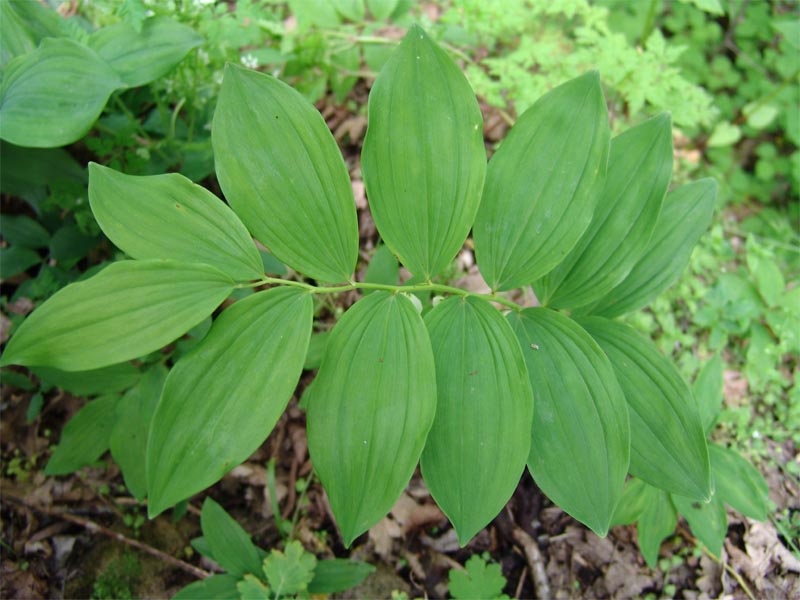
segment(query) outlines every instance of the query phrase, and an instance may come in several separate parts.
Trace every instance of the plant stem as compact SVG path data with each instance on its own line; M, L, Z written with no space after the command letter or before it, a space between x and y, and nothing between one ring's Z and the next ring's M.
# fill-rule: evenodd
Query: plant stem
M284 285L303 289L313 294L324 294L341 293L357 289L386 291L392 293L436 292L466 297L475 297L500 304L512 310L519 312L524 308L514 302L496 294L485 294L477 293L451 286L429 282L405 286L351 281L344 285L332 286L317 286L302 282L264 276L263 279L254 282L240 283L235 287L239 288L256 287L263 285Z
M656 12L657 4L658 0L651 0L650 5L643 29L640 36L640 46L644 47L647 40L652 30Z

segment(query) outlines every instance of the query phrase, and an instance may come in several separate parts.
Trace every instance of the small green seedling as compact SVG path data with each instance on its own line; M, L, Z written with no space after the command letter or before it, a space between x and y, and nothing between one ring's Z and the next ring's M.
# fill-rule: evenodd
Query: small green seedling
M480 556L474 554L465 564L465 571L450 570L448 588L451 596L458 600L470 600L478 598L489 600L507 600L508 596L502 593L506 583L506 579L502 574L500 564L489 563Z

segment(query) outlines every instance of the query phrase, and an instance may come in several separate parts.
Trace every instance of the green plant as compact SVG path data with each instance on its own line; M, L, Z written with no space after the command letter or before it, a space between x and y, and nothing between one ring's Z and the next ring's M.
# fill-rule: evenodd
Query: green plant
M309 594L330 594L343 591L360 584L375 569L371 565L357 561L342 559L331 559L318 561L314 555L307 552L298 541L289 541L283 551L272 549L269 553L254 545L245 531L224 509L208 497L204 503L201 515L203 537L192 540L192 546L201 554L215 561L225 570L224 574L214 575L183 588L174 598L180 600L216 598L221 597L266 600L278 600L282 598L307 598Z
M748 517L762 521L767 519L769 507L769 489L761 474L734 449L715 443L708 444L711 461L711 472L715 487L710 503L699 503L679 494L669 493L634 477L628 481L612 522L619 525L636 522L640 549L648 565L654 568L658 562L659 549L663 540L674 532L679 514L686 520L697 539L716 557L721 557L723 542L727 534L726 505ZM722 402L722 362L719 355L705 365L694 385L694 391L698 401L706 435L710 434L719 415Z
M132 177L95 164L90 166L90 204L103 232L133 260L116 261L91 278L61 290L26 320L8 344L0 364L46 365L70 372L103 367L153 353L208 317L233 291L271 286L237 301L217 317L202 341L171 368L149 424L144 488L151 518L217 481L259 447L288 403L308 354L315 298L355 290L371 291L345 312L327 338L317 377L306 394L309 451L347 546L387 513L420 462L424 479L464 544L493 518L512 494L526 465L542 490L567 512L605 536L628 473L701 502L711 497L710 465L702 424L691 390L674 367L649 341L613 318L644 305L674 281L710 220L716 185L707 179L667 191L672 171L671 121L666 114L650 119L611 139L606 106L597 72L585 74L552 90L522 115L487 167L478 102L457 65L416 26L385 65L372 90L361 166L375 222L387 247L417 278L408 285L354 281L359 243L352 192L341 154L319 113L294 90L274 78L233 65L227 68L212 128L217 175L230 207L178 174ZM458 252L472 228L479 267L493 292L480 294L433 282ZM268 277L251 234L288 266L317 282ZM506 292L532 283L546 308L522 308ZM448 295L422 305L419 293Z
M98 575L92 586L91 598L101 600L134 598L132 587L141 576L142 572L142 566L133 552L126 550L122 556L112 561L104 571Z
M502 574L500 565L491 563L487 564L487 560L477 555L473 555L466 563L464 571L450 569L448 589L453 598L466 600L477 598L492 600L499 600L508 599L508 595L501 593L506 583L506 579Z

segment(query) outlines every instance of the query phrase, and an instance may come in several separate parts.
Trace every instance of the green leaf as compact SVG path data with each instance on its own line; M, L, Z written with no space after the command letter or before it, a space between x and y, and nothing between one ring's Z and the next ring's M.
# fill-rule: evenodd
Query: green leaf
M725 13L719 0L680 0L685 4L692 4L702 11L715 15L723 16Z
M314 279L333 282L351 279L358 253L358 232L355 205L348 173L337 145L319 112L296 91L273 77L245 69L228 63L213 121L212 136L217 174L226 199L248 228L279 260Z
M68 371L93 369L129 360L159 349L207 317L233 290L233 281L211 266L171 261L121 261L110 265L88 280L71 284L59 291L33 312L22 324L9 342L0 360L0 365L49 366Z
M347 590L357 586L363 582L376 568L372 565L364 562L347 559L329 559L318 561L314 570L313 578L308 585L308 594L331 594Z
M331 332L323 331L325 332L314 333L311 337L307 353L303 367L306 370L313 370L318 369L321 364L327 346L328 338Z
M209 191L178 174L169 174L150 176L132 176L123 174L94 163L90 163L89 198L92 210L99 225L110 240L132 258L141 259L169 258L189 262L199 262L216 267L236 280L251 280L263 276L263 264L257 249L245 227L234 213L221 201Z
M664 539L674 532L677 524L677 513L669 495L662 490L649 485L645 483L645 508L638 520L637 529L639 547L648 565L653 569L657 566L660 547Z
M314 577L314 570L317 563L315 556L306 552L299 541L290 541L286 546L283 552L273 549L263 563L263 571L276 597L281 597L306 591L308 585Z
M310 294L296 288L280 287L254 294L225 310L202 341L173 368L168 378L154 417L147 451L149 504L148 508L151 518L176 503L214 483L254 452L266 438L284 410L297 384L308 347L313 315L313 302Z
M746 117L748 125L756 129L764 129L770 125L780 113L779 109L775 105L769 104L765 104L761 101L752 102L744 106L742 110L743 115Z
M384 20L391 16L394 11L397 7L399 0L367 0L367 7L370 13L374 18L375 20L380 21Z
M697 402L700 415L706 437L710 434L721 410L723 401L723 374L724 364L720 354L715 354L704 366L698 374L693 386L693 394Z
M505 290L529 284L552 270L570 252L589 225L605 179L609 148L609 127L606 105L597 72L591 72L559 86L541 98L519 118L489 163L482 200L473 231L478 263L482 274L493 290Z
M237 584L237 588L240 600L271 600L272 596L268 587L254 575L246 574Z
M711 222L717 188L716 182L711 179L705 179L676 188L667 194L652 237L643 255L623 281L592 306L583 311L611 318L643 307L675 282L687 266L694 247Z
M250 537L238 523L216 502L208 496L203 503L201 515L201 525L204 538L216 562L230 574L240 577L246 573L257 574L261 572L261 561L256 547L252 542Z
M131 24L124 22L105 27L95 32L89 37L88 45L113 68L125 84L132 87L139 86L149 83L165 75L183 59L190 50L202 44L203 38L191 28L164 16L158 16L144 21L141 31L136 31Z
M62 183L77 183L84 184L86 180L86 172L69 153L62 149L23 148L0 140L0 163L4 166L0 171L0 190L6 193L24 198L29 201L32 196L40 195L44 197L47 186Z
M767 520L768 512L769 487L760 472L748 461L735 451L712 443L709 448L712 470L714 477L717 495L733 509L750 518L762 521Z
M36 48L37 42L32 32L28 29L24 20L14 9L14 3L6 1L0 4L0 66L5 66L8 61L15 57L31 52Z
M45 248L49 246L50 236L49 232L41 225L36 221L25 215L4 215L2 221L0 221L0 233L6 242L15 246L32 249Z
M330 1L339 13L347 19L356 22L363 21L365 14L365 5L364 0L330 0Z
M482 116L474 93L456 63L415 24L376 78L369 97L369 124L362 151L362 171L373 218L383 240L411 272L427 280L447 267L464 243L477 213L486 167L486 155L483 143Z
M435 358L437 391L436 415L421 458L422 474L432 496L454 525L462 547L498 514L514 492L524 471L531 445L531 425L533 414L533 398L523 357L513 331L500 312L481 299L452 297L438 304L425 318Z
M24 272L33 266L42 262L42 258L33 250L27 248L15 246L0 248L0 273L4 281Z
M479 555L475 554L465 563L466 571L450 570L448 589L453 598L460 600L468 600L481 599L492 600L508 597L501 594L506 583L506 579L502 574L500 565L495 563L487 564Z
M549 309L534 308L509 317L522 348L536 404L532 429L532 442L528 466L537 484L547 496L568 513L602 536L606 535L628 471L630 439L627 410L622 392L608 359L594 340L572 320Z
M368 283L374 283L388 285L398 285L399 281L399 265L397 259L392 253L389 247L385 245L381 245L374 253L369 263L363 280ZM365 295L375 290L364 290Z
M112 456L121 469L125 483L132 495L141 501L147 495L146 462L146 449L151 420L160 396L167 374L166 368L161 365L156 365L148 369L138 384L126 393L118 404L116 422L110 434L109 445Z
M575 247L560 264L535 286L537 296L542 303L552 307L574 309L600 299L626 277L647 248L662 206L672 172L673 157L670 115L662 114L628 130L611 141L607 178L591 223L586 232Z
M390 510L414 472L434 417L436 404L436 383L433 356L429 338L422 319L410 300L402 295L378 291L363 298L346 312L331 333L321 367L309 392L307 421L309 450L316 471L327 493L333 513L339 525L345 545L349 546L355 538L377 522Z
M116 411L119 395L108 395L97 398L85 405L67 424L63 429L59 443L45 468L45 475L61 475L70 473L97 460L109 447L109 436L116 419Z
M50 244L50 255L52 259L62 262L69 261L75 261L84 257L99 243L99 236L86 235L75 223L68 223L57 230L52 237Z
M241 596L237 586L238 578L229 574L217 574L195 582L181 589L173 598L173 600L207 600L211 599L220 600L240 600Z
M727 532L727 517L724 504L720 496L715 493L708 503L697 502L683 496L672 494L671 498L674 505L690 526L692 532L702 544L706 546L710 552L716 556L721 557L722 548Z
M707 142L707 146L712 148L717 147L723 147L730 146L738 142L742 135L740 127L732 124L726 121L721 121L716 125Z
M76 141L88 131L102 111L112 91L123 84L113 69L90 49L66 38L47 38L35 51L11 60L5 67L0 93L0 119L3 123L0 135L3 139L20 146L39 147L57 147Z
M88 371L62 371L57 369L45 367L35 367L30 370L41 380L70 393L79 396L86 396L111 393L124 391L136 384L141 375L137 367L128 362Z
M627 325L601 318L594 317L578 321L599 344L610 360L625 396L630 415L631 449L630 473L659 488L696 499L707 499L712 493L708 454L703 427L698 410L690 389L672 362L661 355L652 343Z

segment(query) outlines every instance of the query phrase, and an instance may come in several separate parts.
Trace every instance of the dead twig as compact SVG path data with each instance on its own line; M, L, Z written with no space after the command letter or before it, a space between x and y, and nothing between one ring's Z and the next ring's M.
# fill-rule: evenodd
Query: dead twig
M167 554L142 542L129 538L122 534L107 528L93 521L72 514L67 512L47 507L34 505L20 498L4 494L3 499L25 508L78 525L92 533L97 533L138 549L193 575L198 578L205 578L211 575L209 572Z
M551 597L550 587L545 568L544 561L536 540L520 527L515 525L512 531L512 536L515 542L520 546L524 553L527 562L537 598L547 599Z

